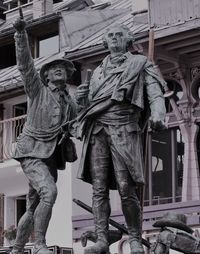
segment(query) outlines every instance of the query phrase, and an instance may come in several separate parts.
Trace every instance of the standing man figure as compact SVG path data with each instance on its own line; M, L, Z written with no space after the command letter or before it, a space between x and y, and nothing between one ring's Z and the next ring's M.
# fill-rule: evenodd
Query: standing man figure
M28 43L28 37L25 29L26 23L22 18L18 18L13 25L16 31L15 35L16 53L17 63L28 99L28 105L27 120L24 126L22 134L18 137L16 149L13 157L19 161L24 172L29 182L29 192L27 196L27 208L26 212L19 221L16 240L11 254L21 254L28 239L33 229L34 229L35 242L33 252L35 254L48 254L53 253L47 249L45 236L51 216L53 206L57 196L57 189L56 185L57 177L57 169L65 169L65 161L73 162L77 159L74 143L67 137L62 144L58 144L61 137L61 126L63 122L68 121L75 117L76 113L76 108L74 103L68 92L67 80L75 70L72 62L62 59L55 60L44 65L40 71L40 77L35 68Z
M84 137L84 142L78 177L83 180L92 184L93 188L93 204L92 206L94 217L95 230L98 236L97 242L93 246L85 248L85 254L94 254L107 253L109 249L108 242L108 228L110 212L109 195L109 189L118 189L121 199L122 205L122 209L128 229L131 254L143 254L144 250L141 242L142 230L142 216L140 203L136 192L138 187L144 184L143 165L143 161L140 126L141 112L147 110L144 106L148 103L151 115L151 127L154 129L164 129L165 105L162 89L166 82L158 75L153 66L145 56L132 54L128 51L128 47L133 40L133 36L127 27L119 24L108 29L104 37L104 44L109 49L110 53L95 70L91 79L90 85L82 84L78 89L76 95L77 103L84 109L73 123L69 127L70 133L74 132L80 138Z

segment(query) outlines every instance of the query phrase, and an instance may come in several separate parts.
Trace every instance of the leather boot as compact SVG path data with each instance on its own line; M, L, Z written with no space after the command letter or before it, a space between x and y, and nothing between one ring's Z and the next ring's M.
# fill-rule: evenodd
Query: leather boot
M27 243L30 235L33 229L33 214L29 211L27 211L21 218L18 224L18 226L16 238L13 248L11 252L11 254L22 254L24 249L25 244Z
M100 240L96 240L98 241L92 246L88 247L84 250L84 254L105 254L109 253L109 245L107 241Z
M101 201L95 199L95 196L93 199L93 211L95 228L95 232L97 235L97 242L92 246L86 248L84 252L84 254L105 254L109 253L108 233L108 229L109 225L108 221L109 219L111 209L110 208L110 204L108 199L101 199Z
M131 254L143 254L145 253L142 245L141 240L137 239L133 240L130 242L130 244Z
M35 244L33 250L33 254L52 254L52 251L49 250L46 245L46 238L45 240L46 232L48 227L52 212L52 206L48 205L41 201L37 207L37 208L34 214L34 226L35 240Z
M129 236L129 240L131 252L131 254L144 254L144 250L142 244L142 214L140 204L136 194L135 189L132 188L131 193L123 200L122 198L122 209L125 219L127 226Z
M35 244L33 250L33 254L37 254L35 253L40 254L53 254L53 252L48 249L45 243L38 243L40 244Z

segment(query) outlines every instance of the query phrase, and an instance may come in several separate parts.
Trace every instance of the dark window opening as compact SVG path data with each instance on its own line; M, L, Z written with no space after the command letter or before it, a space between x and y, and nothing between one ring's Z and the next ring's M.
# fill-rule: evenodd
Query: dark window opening
M30 1L26 0L20 0L20 4L23 5L28 3Z
M0 60L1 58L0 65L0 69L1 69L12 66L16 65L16 61L15 46L14 44L10 44L0 47Z
M145 198L145 205L153 205L169 203L177 202L181 201L183 173L184 144L181 133L179 129L172 129L157 133L151 133L149 142L150 142L148 151L150 159L149 158L149 163L146 168L146 175Z
M61 2L63 2L63 0L53 0L53 4Z
M10 2L10 9L14 9L14 8L18 7L18 2L16 1L17 2L12 1L14 2Z
M16 200L16 217L17 225L20 219L26 211L26 196L19 196L21 197L17 197Z
M169 89L169 90L174 91L173 98L175 101L176 102L180 100L182 98L183 94L182 88L180 84L177 82L173 80L165 80L167 81L167 85ZM167 112L172 112L173 110L171 106L168 98L165 99L165 104Z
M25 115L27 112L27 102L25 102L23 103L17 104L13 106L13 117L17 117L23 115Z
M195 77L193 81L192 79L191 89L191 93L195 100L197 100L199 103L200 99L200 73L198 73Z
M77 62L73 62L76 70L73 74L69 81L68 82L69 84L77 86L81 84L82 83L81 78L81 64Z
M3 4L3 0L0 0L0 19L1 19L5 20L6 14L5 16L4 11L8 10L7 9L7 7Z

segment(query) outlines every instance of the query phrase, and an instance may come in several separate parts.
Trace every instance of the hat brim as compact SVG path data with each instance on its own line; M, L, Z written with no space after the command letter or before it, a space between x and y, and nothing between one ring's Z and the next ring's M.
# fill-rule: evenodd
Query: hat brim
M164 227L171 227L179 229L185 231L189 233L193 233L193 230L185 224L180 222L174 221L172 220L163 219L156 221L153 225L153 227L159 227L163 228Z
M74 65L71 61L64 59L57 59L55 60L54 60L43 65L40 70L40 77L42 81L46 83L46 77L45 72L51 67L55 65L62 64L65 68L68 75L68 78L70 78L76 69L75 69Z

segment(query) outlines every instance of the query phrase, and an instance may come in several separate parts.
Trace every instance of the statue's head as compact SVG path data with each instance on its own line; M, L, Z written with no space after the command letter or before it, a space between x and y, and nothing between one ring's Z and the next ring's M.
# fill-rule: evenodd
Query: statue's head
M61 82L65 84L66 82L72 75L75 70L73 63L71 61L64 59L56 59L58 60L54 60L48 63L43 65L40 71L40 76L45 85L48 85L49 82L55 83L57 82Z
M103 43L104 47L109 49L110 51L121 52L126 52L131 45L134 40L134 36L133 34L128 27L122 24L115 24L107 29L103 37Z

